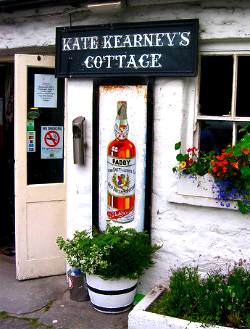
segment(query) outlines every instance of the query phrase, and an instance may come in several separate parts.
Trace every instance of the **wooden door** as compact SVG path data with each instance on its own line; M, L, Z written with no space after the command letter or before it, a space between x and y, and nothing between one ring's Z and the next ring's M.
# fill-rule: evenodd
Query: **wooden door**
M17 54L15 58L15 167L15 220L16 242L16 275L18 280L60 274L65 272L65 261L56 244L56 238L60 235L65 236L66 229L65 194L65 178L64 171L65 155L63 139L64 131L64 93L63 82L54 78L54 56L21 55Z

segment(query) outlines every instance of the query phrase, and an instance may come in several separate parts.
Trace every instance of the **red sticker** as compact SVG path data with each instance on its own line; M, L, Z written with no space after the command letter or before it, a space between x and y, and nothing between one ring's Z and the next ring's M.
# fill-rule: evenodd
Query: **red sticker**
M58 145L60 141L60 136L58 132L54 130L51 130L47 132L44 137L44 141L47 146L52 148Z

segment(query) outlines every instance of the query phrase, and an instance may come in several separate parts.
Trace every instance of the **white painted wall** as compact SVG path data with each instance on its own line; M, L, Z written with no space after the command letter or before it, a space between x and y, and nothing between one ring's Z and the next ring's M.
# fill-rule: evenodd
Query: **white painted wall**
M236 211L179 204L170 202L168 197L170 192L176 190L176 178L172 173L172 168L175 164L175 157L174 144L181 139L185 140L189 146L192 142L192 129L195 106L194 102L195 86L195 78L158 78L155 82L154 157L153 197L152 218L152 237L154 242L158 242L164 244L156 257L156 263L154 267L146 272L142 279L141 291L146 292L154 285L167 279L172 268L184 265L199 265L201 271L205 272L212 268L224 267L241 258L249 261L250 249L250 217L241 215ZM209 49L213 48L215 40L221 50L232 46L237 48L250 50L248 42L250 34L250 5L248 1L217 1L198 1L194 4L178 4L143 6L139 6L140 1L128 1L134 6L115 16L95 16L87 12L72 14L73 25L83 25L115 22L152 21L191 18L200 18L200 37L202 41L206 41ZM70 237L75 229L89 229L91 224L92 139L92 81L85 79L69 79L67 86L67 99L66 103L67 127L66 143L68 152L67 175L67 208L68 236ZM55 35L55 26L62 26L70 24L68 14L60 12L50 16L37 14L35 25L33 18L23 18L19 17L13 20L1 19L0 32L0 54L8 48L13 49L26 46L39 46L54 45ZM87 162L85 166L74 165L72 151L72 130L71 125L72 119L80 115L85 116L87 125Z
M66 114L67 118L66 123L67 135L66 139L67 155L66 178L67 186L67 222L68 230L67 234L69 238L71 238L75 230L87 230L91 229L92 221L92 140L92 107L93 85L92 80L80 79L67 79L66 98ZM73 145L72 124L72 120L79 116L85 117L86 129L86 163L83 165L74 164L73 159Z

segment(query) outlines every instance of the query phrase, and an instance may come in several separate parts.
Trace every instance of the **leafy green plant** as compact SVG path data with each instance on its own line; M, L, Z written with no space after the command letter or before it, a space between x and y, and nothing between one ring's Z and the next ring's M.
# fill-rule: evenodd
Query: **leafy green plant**
M169 289L165 291L161 297L151 306L150 311L161 314L181 318L187 320L239 328L250 328L250 273L242 266L236 266L226 275L219 273L209 273L207 277L202 279L198 274L198 269L186 267L176 270L172 275L170 279Z
M179 162L177 166L173 167L173 172L177 172L181 174L189 175L190 174L202 176L208 173L208 172L210 165L210 153L208 154L199 151L196 147L188 148L185 153L181 153L181 142L179 142L175 144L175 150L179 150L179 154L177 154L176 159Z
M139 278L145 269L153 265L153 254L161 247L155 244L151 245L149 237L146 232L138 232L133 229L124 229L121 227L113 227L109 226L104 233L94 232L92 235L85 231L79 232L75 232L73 239L64 240L61 236L57 238L57 243L60 249L63 250L66 255L66 259L69 264L74 267L79 268L86 273L99 275L105 279L114 278L119 278L123 277L133 279Z

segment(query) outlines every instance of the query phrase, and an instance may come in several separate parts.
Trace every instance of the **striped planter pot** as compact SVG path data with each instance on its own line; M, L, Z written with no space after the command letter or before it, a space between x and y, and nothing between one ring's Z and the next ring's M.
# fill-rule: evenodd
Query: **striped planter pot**
M86 279L90 300L94 308L98 311L105 313L119 313L127 310L131 308L133 304L133 300L136 292L137 282L139 280L132 280L124 278L118 279L113 279L105 280L96 275L92 275L86 274Z

